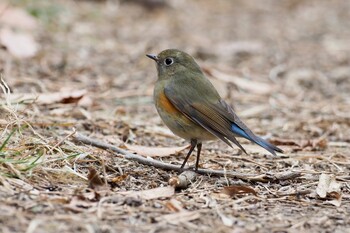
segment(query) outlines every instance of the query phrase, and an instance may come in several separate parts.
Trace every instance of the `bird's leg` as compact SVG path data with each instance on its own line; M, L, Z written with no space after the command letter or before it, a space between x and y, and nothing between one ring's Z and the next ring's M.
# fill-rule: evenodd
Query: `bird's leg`
M191 146L189 151L181 167L181 169L183 169L186 163L197 144L197 140L195 139L191 139Z
M195 171L198 171L198 167L199 163L201 150L202 146L202 143L201 142L197 144L197 158L195 167Z

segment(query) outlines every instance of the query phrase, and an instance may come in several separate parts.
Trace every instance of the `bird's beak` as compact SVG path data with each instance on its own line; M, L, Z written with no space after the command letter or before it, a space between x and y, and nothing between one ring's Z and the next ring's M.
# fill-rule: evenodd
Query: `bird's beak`
M158 62L158 60L159 60L157 56L152 54L146 54L147 57L154 60L154 61Z

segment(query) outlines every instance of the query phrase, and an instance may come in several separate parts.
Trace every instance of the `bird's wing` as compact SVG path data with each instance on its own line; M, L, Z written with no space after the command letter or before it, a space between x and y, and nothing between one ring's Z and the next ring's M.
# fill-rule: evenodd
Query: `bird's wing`
M234 134L231 129L231 122L219 112L217 111L214 103L216 102L219 103L220 98L215 89L211 86L207 86L203 87L207 90L200 89L200 93L198 89L199 88L195 88L191 85L181 85L180 86L178 82L175 86L171 84L165 87L164 92L165 95L169 100L178 110L184 114L190 119L200 125L214 135L226 143L231 146L230 141L237 145L240 149L246 153L245 149L244 149L236 139Z
M223 141L231 146L229 141L237 145L240 149L246 153L245 149L240 144L235 137L238 136L243 137L259 145L264 148L272 154L275 155L275 151L279 152L283 152L282 150L263 139L255 135L239 118L228 104L222 100L210 82L204 77L196 79L192 77L187 77L187 80L181 79L174 80L177 82L170 82L168 86L165 87L164 91L165 95L176 108L190 119L198 124Z

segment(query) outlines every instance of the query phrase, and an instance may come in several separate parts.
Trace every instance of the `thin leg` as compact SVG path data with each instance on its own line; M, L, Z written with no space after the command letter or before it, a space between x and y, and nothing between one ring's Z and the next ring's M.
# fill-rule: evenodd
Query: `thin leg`
M196 139L192 139L191 142L191 146L189 151L181 167L181 169L183 169L186 163L197 144L197 140Z
M198 167L199 163L201 150L202 146L202 143L198 143L197 146L197 158L195 167L195 171L198 171Z

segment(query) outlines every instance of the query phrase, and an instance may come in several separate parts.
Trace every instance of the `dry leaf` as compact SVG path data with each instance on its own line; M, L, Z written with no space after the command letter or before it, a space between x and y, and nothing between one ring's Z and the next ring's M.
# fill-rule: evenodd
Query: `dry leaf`
M164 157L172 155L177 155L182 151L189 147L189 145L184 146L180 147L161 147L163 148L157 147L150 147L134 145L124 144L124 145L127 149L136 153L143 156L148 157Z
M108 189L107 188L104 181L101 179L97 173L97 172L93 167L89 167L88 180L89 184L88 187L96 191L104 190Z
M50 93L45 93L33 94L29 93L21 94L12 94L11 97L11 101L18 101L16 102L27 100L35 100L36 103L45 105L57 103L67 104L76 103L80 102L84 96L87 92L86 90L76 90L74 91L66 91Z
M340 193L341 184L340 186L340 184L336 182L335 177L333 174L329 175L330 174L321 174L319 178L319 180L318 185L316 189L316 193L322 198L324 198L328 195L327 194L334 192Z
M255 93L256 94L260 94L262 95L271 93L273 89L272 85L267 83L259 82L252 80L243 78L236 76L230 75L222 72L215 69L205 68L203 68L203 71L210 76L222 81L235 84L238 87L244 90Z
M316 139L304 141L302 144L302 149L306 148L310 148L312 151L323 150L327 148L328 142L326 138L319 138L321 139Z
M232 197L238 194L252 194L256 196L257 196L257 194L255 190L250 187L246 186L237 185L233 185L231 186L227 186L222 190L222 194L223 193Z
M295 140L291 139L286 139L276 138L272 138L274 139L270 139L269 142L277 146L282 146L280 145L287 146L296 146L300 147L300 143Z
M160 187L152 189L146 190L137 191L121 192L120 193L131 197L138 198L146 200L156 199L161 198L165 198L173 196L175 193L175 188L171 186L167 186L165 187Z
M15 32L9 29L5 28L4 28L0 30L0 44L2 44L9 52L9 53L18 58L27 58L35 56L38 50L38 46L33 37L33 36L28 34L19 32Z
M120 183L120 182L125 180L128 176L128 174L124 174L113 178L111 182L116 183Z
M318 187L317 185L316 192L320 198L324 198L328 197L333 199L335 200L327 201L330 203L334 205L339 207L341 203L341 184L336 181L335 175L331 174L332 175L326 174L321 174L319 178Z

